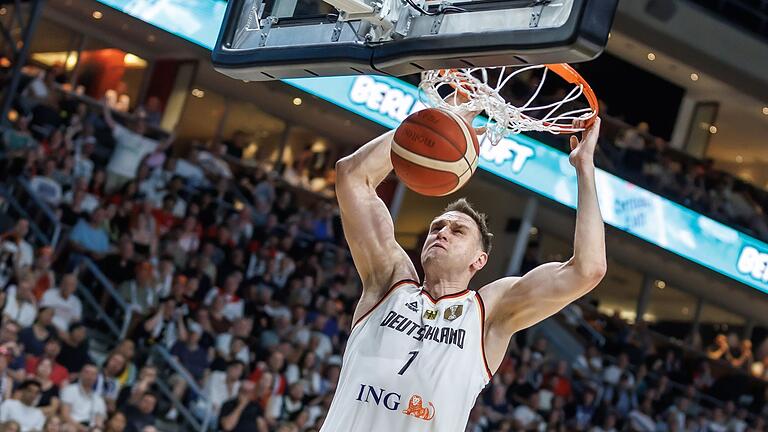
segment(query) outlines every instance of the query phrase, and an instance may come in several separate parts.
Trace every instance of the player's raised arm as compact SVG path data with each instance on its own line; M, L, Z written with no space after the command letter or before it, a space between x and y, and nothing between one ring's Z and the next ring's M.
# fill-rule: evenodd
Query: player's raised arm
M482 288L480 292L488 307L488 329L499 337L508 339L515 332L533 325L557 312L570 303L592 290L604 277L606 270L606 257L604 227L597 197L593 156L600 128L600 119L598 118L584 133L581 141L572 135L570 161L576 169L578 189L578 202L573 255L567 262L554 262L541 265L520 278L503 278Z
M350 155L338 161L336 165L337 174L336 191L344 231L356 268L362 279L364 290L363 297L369 297L375 303L391 284L403 279L417 279L417 274L408 256L395 240L393 222L386 206L376 193L376 188L392 170L390 155L392 138L395 131L390 131L372 140Z

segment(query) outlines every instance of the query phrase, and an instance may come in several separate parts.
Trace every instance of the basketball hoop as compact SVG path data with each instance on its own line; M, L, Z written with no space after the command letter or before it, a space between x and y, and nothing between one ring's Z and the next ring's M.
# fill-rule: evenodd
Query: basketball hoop
M446 69L423 71L420 88L426 97L425 103L434 107L461 113L483 111L488 115L486 137L495 145L506 135L511 133L515 134L527 131L549 132L555 134L572 133L584 130L573 126L575 120L586 121L587 128L593 123L598 113L598 103L596 95L584 78L569 65L564 63L520 67L508 66L486 68ZM505 100L500 91L517 76L525 71L543 69L542 77L534 92L525 103L519 106ZM569 83L575 86L561 101L536 106L533 101L539 96L549 71L553 72ZM582 97L586 99L588 107L572 109L564 105L573 103ZM440 88L448 86L456 90L452 98L445 99L440 94ZM498 77L489 79L489 71L498 72ZM537 112L541 114L538 119L534 116Z

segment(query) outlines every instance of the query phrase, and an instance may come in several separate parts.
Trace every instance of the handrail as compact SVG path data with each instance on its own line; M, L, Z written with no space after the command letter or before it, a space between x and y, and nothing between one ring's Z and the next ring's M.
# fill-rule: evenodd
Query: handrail
M33 234L41 244L49 245L50 241L48 237L32 219L30 214L24 208L13 195L10 189L3 185L0 185L0 192L6 200L20 216L28 221Z
M176 358L172 356L166 348L160 345L153 345L152 352L158 355L170 367L187 382L188 389L192 391L196 396L204 402L205 408L205 415L199 427L199 431L206 431L210 425L211 420L213 420L213 409L212 404L208 399L193 377L189 373L184 366L180 364ZM179 401L174 398L170 399L179 412L186 417L189 422L194 425L197 423L193 414Z
M569 311L569 307L566 307L558 313L567 320L572 319L576 321L578 327L584 329L595 342L601 347L605 345L606 341L605 336L600 333L581 316ZM582 304L574 303L577 307L582 308Z
M118 338L124 338L127 334L131 321L132 315L132 311L130 306L122 297L91 258L85 256L81 264L93 275L96 280L112 298L115 302L124 312L123 322L118 334Z
M36 192L32 188L28 181L24 177L20 177L16 180L24 189L36 205L46 217L52 225L53 229L53 232L50 237L49 242L52 247L56 247L60 238L61 226L59 220L47 204L38 197Z
M95 311L99 319L103 321L116 338L121 338L121 331L110 315L101 307L87 287L81 283L77 283L78 293Z

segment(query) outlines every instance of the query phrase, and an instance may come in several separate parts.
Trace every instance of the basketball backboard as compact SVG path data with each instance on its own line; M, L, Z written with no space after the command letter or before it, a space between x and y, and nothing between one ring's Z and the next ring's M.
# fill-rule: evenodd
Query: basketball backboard
M213 65L221 72L234 78L251 81L336 75L383 74L399 76L439 68L554 63L571 63L589 60L600 54L607 42L618 0L476 0L472 1L420 0L230 0L213 55Z

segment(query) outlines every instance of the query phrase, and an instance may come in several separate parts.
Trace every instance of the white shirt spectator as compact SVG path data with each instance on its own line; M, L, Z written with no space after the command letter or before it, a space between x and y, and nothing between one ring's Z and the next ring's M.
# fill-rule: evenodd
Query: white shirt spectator
M624 370L616 365L611 365L604 369L603 378L604 382L614 386L618 384L622 375L622 374L626 373L629 379L629 385L634 386L635 381L634 377L632 373Z
M217 176L229 179L233 178L233 175L227 163L214 155L206 151L201 151L198 155L198 164L205 169Z
M225 300L225 305L222 311L223 315L231 322L243 317L244 313L244 301L236 295L231 295L226 293L218 288L212 288L206 295L204 302L205 305L210 306L218 295L224 296Z
M543 420L539 414L534 411L528 406L523 404L519 406L514 410L512 415L514 420L518 422L527 430L533 425L537 423L541 423Z
M42 200L51 205L57 207L61 202L63 194L61 185L51 178L43 176L35 176L29 181L30 186Z
M27 241L22 239L19 243L12 241L4 241L0 247L4 251L6 251L14 255L13 260L16 265L21 268L29 267L33 264L34 258L34 252L32 246Z
M305 394L312 395L319 394L322 380L320 374L316 371L310 371L302 377L300 368L297 364L292 363L287 366L284 376L288 385L291 385L297 382L301 381L304 387Z
M37 315L37 307L33 304L27 301L19 302L17 299L17 285L12 285L7 289L6 303L2 313L17 323L22 327L28 327L32 325Z
M209 401L214 405L214 409L217 414L221 407L226 401L236 397L238 393L241 383L240 381L235 382L231 389L228 389L226 381L226 372L222 371L214 371L209 376L205 384L204 391Z
M41 431L46 421L43 411L38 408L26 405L18 400L10 399L0 403L0 422L14 421L18 423L22 432L35 431Z
M637 409L634 410L629 413L629 418L631 426L631 430L639 432L656 432L656 424L652 418L641 411Z
M147 155L153 152L158 146L158 142L138 134L118 124L116 124L113 130L113 135L116 141L116 146L108 164L107 170L115 174L132 179L136 177L137 171L142 159Z
M595 426L590 429L589 428L589 432L616 432L618 431L614 428L613 427L606 429L600 426Z
M216 338L216 350L223 354L225 356L229 356L231 349L232 335L229 333L221 333ZM250 364L250 352L249 347L245 346L233 356L238 360L246 364Z
M98 417L105 418L107 410L103 398L93 391L86 393L78 381L65 387L61 392L61 402L70 406L70 416L77 422L90 424L94 418Z
M95 209L101 205L100 200L94 195L86 192L80 205L80 209L84 212L88 214L92 213L94 209ZM72 189L63 195L63 203L68 204L72 204L73 200L73 194Z
M96 139L92 136L88 136L83 140L79 139L75 141L75 148L73 172L73 176L76 178L84 178L90 181L94 170L94 162L90 159L82 156L81 150L84 143L96 144Z
M53 288L46 291L41 300L40 307L49 307L54 309L53 323L56 328L62 331L68 331L70 324L81 320L82 314L82 303L74 294L65 299L61 296L59 288Z
M196 165L184 159L177 159L174 173L180 176L185 178L193 184L207 184L208 182L202 169Z

